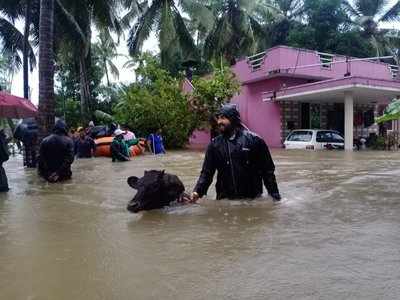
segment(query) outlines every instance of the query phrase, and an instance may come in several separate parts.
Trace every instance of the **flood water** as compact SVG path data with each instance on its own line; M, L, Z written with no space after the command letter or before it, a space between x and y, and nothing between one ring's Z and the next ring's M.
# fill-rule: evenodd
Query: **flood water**
M164 157L143 156L126 163L113 163L108 159L78 160L73 166L73 180L67 183L50 185L39 179L34 171L23 169L21 160L14 158L5 164L11 188L9 193L0 195L0 299L253 299L400 299L400 153L388 152L306 152L274 151L273 155L277 168L277 177L283 198L280 204L273 204L268 196L256 201L214 201L215 193L212 187L208 197L197 205L178 207L133 215L124 208L135 192L126 184L127 177L132 175L141 176L145 169L164 169L179 176L190 191L193 187L199 172L203 155L199 152L171 152Z

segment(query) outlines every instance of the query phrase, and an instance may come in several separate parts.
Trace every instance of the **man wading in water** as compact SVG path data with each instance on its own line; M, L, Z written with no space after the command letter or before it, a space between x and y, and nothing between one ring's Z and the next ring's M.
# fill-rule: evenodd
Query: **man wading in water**
M216 185L217 199L227 198L231 199L252 198L261 197L263 189L263 182L269 194L275 201L279 201L281 198L274 173L275 167L268 148L263 139L243 128L239 113L234 105L225 105L220 110L217 116L218 127L221 134L212 140L207 149L201 173L194 191L191 196L191 201L195 202L206 194L209 187L212 183L215 171L217 171L217 180Z

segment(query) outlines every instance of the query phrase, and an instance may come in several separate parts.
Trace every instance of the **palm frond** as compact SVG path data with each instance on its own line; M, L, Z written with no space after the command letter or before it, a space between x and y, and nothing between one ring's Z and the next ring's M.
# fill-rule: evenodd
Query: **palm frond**
M180 48L182 49L185 59L189 57L193 59L198 59L199 53L198 53L196 48L192 37L187 28L181 15L176 7L175 6L172 8L174 13L174 19L173 17L177 37L179 41Z
M152 29L154 22L155 24L155 19L160 9L160 1L153 1L152 5L149 8L139 19L135 24L129 31L128 42L127 42L130 54L133 56L138 54L144 42L149 36Z
M118 79L119 77L119 72L118 68L115 65L111 60L108 60L107 63L108 66L112 75L116 78Z
M25 8L24 1L18 0L1 0L0 3L0 11L2 15L6 17L13 22L24 15Z
M211 31L214 25L215 21L215 17L213 11L209 7L205 5L201 2L190 0L181 0L180 5L185 13L189 15L190 19L190 23L195 24L194 26L198 28L203 28L207 33Z
M263 26L252 17L250 15L249 18L250 25L252 29L255 42L255 46L256 50L259 50L266 49L268 44L268 37L266 33L265 27Z
M226 49L229 49L232 44L232 38L234 30L233 30L232 26L229 21L229 16L225 15L218 20L213 30L209 35L206 40L204 48L204 52L205 56L209 59L218 57L225 54ZM231 48L230 50L235 50Z
M23 45L24 35L10 22L6 19L0 17L0 39L3 53L13 57L18 68L20 67L22 62L18 52L23 52ZM29 49L28 50L29 60L32 69L36 66L36 58L34 54L34 50L32 48L30 44L28 44Z
M75 31L79 36L86 48L88 47L89 42L87 39L83 29L82 29L75 18L75 16L66 9L61 1L62 0L55 0L55 1L58 5L58 6L64 14L64 15L74 28Z
M367 0L369 1L361 0L356 0L355 2L355 6L357 10L361 15L369 17L373 17L379 15L382 11L387 2L386 0Z
M395 21L399 21L400 19L400 1L399 1L391 7L380 19L380 21L384 22Z
M92 16L94 22L98 28L108 28L120 35L122 32L121 24L120 24L117 12L115 10L117 6L116 0L89 0L89 6L92 10Z
M144 12L148 9L149 5L148 6L148 1L128 0L122 5L129 11L121 18L120 22L122 27L122 28L127 29L134 20L144 14Z
M343 0L342 3L344 9L350 16L355 17L360 17L360 13L350 4L348 0Z

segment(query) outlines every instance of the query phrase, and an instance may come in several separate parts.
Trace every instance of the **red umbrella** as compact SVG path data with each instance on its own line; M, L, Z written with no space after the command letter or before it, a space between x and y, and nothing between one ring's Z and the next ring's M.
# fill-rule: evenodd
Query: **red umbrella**
M37 108L29 100L9 94L3 91L0 91L0 117L5 118L13 118L18 119L31 117L35 117L37 114Z

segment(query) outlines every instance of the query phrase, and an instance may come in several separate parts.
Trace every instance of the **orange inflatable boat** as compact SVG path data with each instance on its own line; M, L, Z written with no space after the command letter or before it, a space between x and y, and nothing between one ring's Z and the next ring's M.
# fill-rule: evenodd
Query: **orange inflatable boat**
M101 138L95 139L96 147L96 151L95 156L97 157L101 156L106 157L111 157L111 149L110 147L113 140L113 137L103 137ZM131 157L140 155L144 153L145 146L145 142L140 140L138 145L134 145L130 147L130 153Z
M96 146L96 150L95 155L96 157L100 156L111 157L111 151L110 146L113 140L113 137L104 137L96 139L95 140Z

